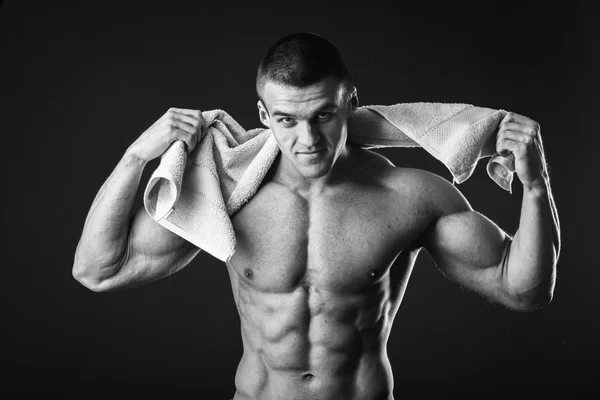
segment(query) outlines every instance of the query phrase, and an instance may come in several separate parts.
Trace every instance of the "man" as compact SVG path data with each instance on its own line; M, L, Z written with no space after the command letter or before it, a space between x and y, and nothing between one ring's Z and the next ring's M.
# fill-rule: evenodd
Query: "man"
M393 377L386 351L387 340L417 255L425 248L442 271L455 282L513 310L529 310L545 306L552 298L560 245L558 220L540 147L538 123L526 117L508 112L497 133L497 152L514 154L516 173L524 187L519 229L512 238L491 221L473 210L458 190L444 179L427 171L396 167L383 156L347 143L347 120L359 104L350 74L336 47L318 35L302 33L286 36L273 45L262 59L257 76L258 109L261 122L271 129L281 151L256 194L232 218L237 238L236 253L226 264L240 318L244 352L235 377L236 399L393 399ZM171 109L131 145L94 200L76 252L73 273L76 279L93 291L107 291L148 282L173 274L190 262L200 249L155 223L142 208L129 218L144 165L164 152L173 140L183 140L192 151L205 124L198 110Z

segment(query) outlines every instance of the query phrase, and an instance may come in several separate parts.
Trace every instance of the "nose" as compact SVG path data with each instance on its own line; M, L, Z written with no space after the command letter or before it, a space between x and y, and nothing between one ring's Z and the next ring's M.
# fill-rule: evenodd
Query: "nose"
M321 141L321 136L317 126L308 122L306 122L299 127L298 142L304 146L309 149L317 145Z

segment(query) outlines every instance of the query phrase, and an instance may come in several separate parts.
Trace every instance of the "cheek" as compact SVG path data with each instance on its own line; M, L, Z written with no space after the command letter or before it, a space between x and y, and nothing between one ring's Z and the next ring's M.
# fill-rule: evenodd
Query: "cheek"
M334 143L338 143L342 138L344 134L345 130L345 125L343 121L335 120L324 126L322 131L324 136L326 137L329 142Z
M294 138L293 131L291 130L274 129L272 128L273 134L279 146L282 151L286 151L292 147L294 143Z

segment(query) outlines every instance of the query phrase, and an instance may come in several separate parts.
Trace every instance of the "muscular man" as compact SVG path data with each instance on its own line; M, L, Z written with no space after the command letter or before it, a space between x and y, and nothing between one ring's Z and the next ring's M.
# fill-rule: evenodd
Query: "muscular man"
M259 120L273 132L281 151L256 195L232 217L237 239L236 253L226 265L240 318L244 352L235 376L235 399L393 399L393 377L385 346L418 253L425 248L445 275L457 283L513 310L530 310L544 306L552 299L560 242L558 219L538 138L540 133L538 123L524 116L508 113L498 128L497 152L514 154L516 173L523 186L522 208L518 230L513 238L484 216L474 211L458 190L443 178L422 170L396 167L382 155L353 146L347 139L348 119L359 104L349 71L335 46L320 36L303 33L286 36L273 45L262 59L257 78ZM179 270L193 259L200 249L155 223L142 208L130 217L142 170L149 161L161 155L173 140L183 140L191 152L204 126L200 111L172 108L130 146L93 201L75 256L73 276L93 291L108 291L157 280Z

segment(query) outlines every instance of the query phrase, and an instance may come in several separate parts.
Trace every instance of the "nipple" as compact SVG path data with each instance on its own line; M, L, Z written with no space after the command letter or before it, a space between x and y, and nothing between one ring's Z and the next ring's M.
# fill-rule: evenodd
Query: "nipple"
M253 271L249 268L248 268L244 270L244 274L248 279L252 279L253 277Z

